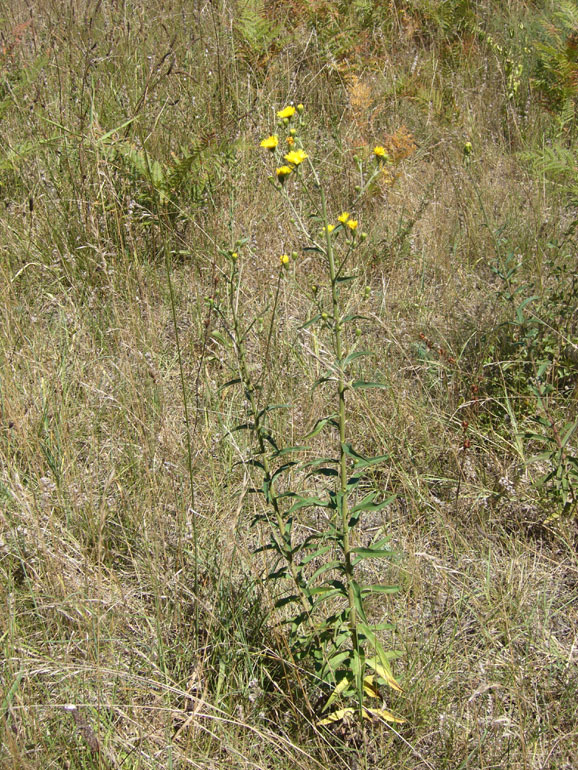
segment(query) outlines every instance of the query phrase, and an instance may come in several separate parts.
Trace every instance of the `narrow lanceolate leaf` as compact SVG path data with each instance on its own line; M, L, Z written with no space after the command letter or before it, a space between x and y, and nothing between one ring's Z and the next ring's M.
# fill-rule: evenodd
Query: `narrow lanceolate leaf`
M302 325L302 326L298 328L302 330L307 328L315 323L321 319L321 314L317 314L317 315L310 319Z
M393 553L390 549L380 549L369 547L366 548L362 547L356 547L350 551L355 554L359 557L356 562L369 558L388 558L392 557Z
M279 475L293 467L298 464L295 462L290 462L283 465L274 472L271 478L271 483L275 481L275 480Z
M356 526L362 513L366 511L376 511L380 510L391 503L392 500L395 499L395 495L380 503L375 505L375 507L372 506L364 508L359 508L355 507L350 518L349 522L349 526L352 527Z
M351 387L354 389L387 389L388 386L383 383L368 381L361 380L357 380L352 383Z
M350 682L347 676L344 676L338 683L329 697L322 710L323 711L327 710L344 691L350 686Z
M292 603L296 603L300 601L300 597L294 594L280 599L275 602L275 608L280 608Z
M313 552L304 557L301 561L299 566L304 566L312 560L323 555L333 547L330 545L325 545Z
M356 464L356 468L363 468L377 464L386 461L390 459L390 455L380 455L382 456L377 456L366 458ZM394 499L393 497L390 499Z
M312 389L314 389L320 385L325 383L328 382L335 380L335 375L331 374L332 373L327 373L327 374L320 378L314 381L312 385ZM310 436L306 436L307 439Z
M398 593L400 589L399 586L394 586L379 584L375 584L373 585L365 585L361 587L362 596L366 597L365 596L373 594L391 594Z
M355 709L351 707L347 708L341 709L333 712L323 719L317 722L318 725L326 725L343 720L346 716L355 714Z
M345 590L338 588L334 588L327 586L311 589L311 595L317 597L314 602L313 608L317 608L322 603L338 595L347 597L347 593Z
M353 598L355 607L358 613L361 620L367 623L367 619L363 605L362 594L361 588L356 581L352 580L350 584L353 590Z
M341 365L343 368L347 366L352 362L357 359L361 357L371 356L375 354L370 351L364 350L355 351L346 356L341 362Z
M289 569L285 566L277 570L269 573L266 577L266 581L279 579L286 576Z
M303 451L309 450L309 447L301 445L295 445L293 446L289 446L277 451L272 454L272 459L283 456L287 454Z
M243 381L239 378L235 378L235 379L230 380L223 384L218 390L218 392L220 392L229 387L233 385L241 383Z
M300 497L287 511L288 515L289 514L304 507L330 507L329 501L324 501L319 498L315 497Z
M377 639L371 628L364 624L360 624L360 628L373 646L376 653L375 657L366 658L366 663L388 686L397 691L402 692L402 688L394 678L388 655L381 644Z
M326 476L335 477L339 475L338 470L334 468L326 468L320 467L322 468L316 468L309 473L307 477L319 474Z
M337 466L339 464L339 460L337 458L327 457L321 457L303 464L302 468L310 468L308 467L314 468L325 463L331 463Z
M345 661L350 659L351 655L351 650L347 650L342 652L339 652L327 660L325 665L327 669L327 673L333 672L339 668Z
M393 714L393 713L387 710L380 708L371 708L367 707L369 708L364 708L364 717L367 718L373 717L376 718L380 718L387 721L401 724L405 723L406 720Z
M334 569L343 573L344 571L344 564L340 561L330 561L320 567L310 576L309 581L312 582L318 577L325 572L331 569Z
M254 423L244 423L238 425L231 429L231 433L243 430L253 430L255 426Z
M364 677L363 683L364 693L370 697L377 698L381 697L377 686L375 683L375 677L372 675L368 675Z
M329 423L329 425L338 426L337 420L339 416L336 412L326 417L318 419L313 428L304 438L307 439L315 436L321 432Z
M369 708L363 707L363 717L369 720L373 718L380 718L387 721L399 723L404 723L405 720L396 716L391 712L385 709ZM341 721L348 716L354 714L356 710L352 707L348 707L333 712L323 719L317 722L318 725L326 725Z
M355 450L350 443L342 443L342 449L344 453L356 461L367 461L367 458Z

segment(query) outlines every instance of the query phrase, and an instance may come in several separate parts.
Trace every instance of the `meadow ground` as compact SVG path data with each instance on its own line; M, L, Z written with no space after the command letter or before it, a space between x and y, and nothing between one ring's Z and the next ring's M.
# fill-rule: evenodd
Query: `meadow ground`
M345 1L189 0L11 0L0 5L0 766L7 769L317 768L570 770L578 765L578 513L578 277L576 265L578 7L574 2L470 0ZM259 142L294 125L322 181L331 222L345 210L359 222L340 301L355 320L349 332L371 355L355 361L355 376L384 386L347 390L347 433L361 455L388 455L362 483L390 505L366 512L354 535L363 547L387 536L393 558L364 561L363 579L400 588L370 597L366 607L386 649L400 651L392 666L402 691L379 686L384 705L405 721L348 719L322 726L323 700L307 658L297 660L282 598L287 586L270 576L278 564L263 547L270 535L254 439L238 426L252 419L247 391L234 385L241 369L231 313L245 326L244 361L262 404L288 404L269 413L268 427L281 445L308 445L280 488L324 491L332 478L310 476L312 458L333 457L335 439L328 430L304 440L318 419L336 412L328 317L305 325L330 298L325 252L309 249L323 222L296 179L313 179L310 169L294 167L281 192L272 155ZM297 534L327 530L330 519L315 504L296 515ZM279 124L278 110L300 104L299 123Z

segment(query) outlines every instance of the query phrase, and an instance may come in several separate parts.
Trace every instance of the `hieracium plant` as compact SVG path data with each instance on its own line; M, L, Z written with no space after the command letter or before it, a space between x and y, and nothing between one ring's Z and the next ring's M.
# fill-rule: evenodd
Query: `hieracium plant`
M277 113L280 130L260 142L272 165L271 183L285 200L289 217L297 229L303 250L309 250L324 268L325 279L307 290L315 310L312 317L304 320L300 330L315 328L316 335L325 337L322 349L330 351L323 376L310 385L329 389L330 412L319 416L304 441L328 431L333 451L328 457L313 457L305 445L284 445L271 426L272 412L289 406L266 402L266 389L248 360L248 341L257 319L244 319L239 304L240 280L243 242L237 241L224 253L228 259L228 301L214 306L228 327L239 375L225 385L239 384L243 388L248 415L238 429L248 430L253 439L249 464L261 475L257 490L265 502L256 520L266 527L269 539L260 551L269 552L271 569L266 579L276 586L276 608L288 627L291 653L300 668L311 672L313 684L321 692L314 708L318 723L327 724L349 717L402 721L383 703L386 689L402 690L393 675L391 662L399 654L386 648L381 640L382 632L393 628L390 624L373 625L366 602L371 596L395 593L396 586L365 583L362 574L362 562L393 557L386 537L380 537L363 546L361 534L364 514L381 511L392 501L371 488L368 477L376 465L387 461L387 455L368 457L361 453L349 433L349 397L356 390L383 387L379 383L355 378L352 373L363 357L371 354L361 349L360 315L349 307L354 298L355 276L347 274L354 254L366 238L355 216L344 211L331 216L324 187L309 148L302 145L303 106L289 106ZM357 200L383 170L389 159L384 148L376 146L370 171L365 179L361 162L357 160L361 178ZM269 342L273 333L280 284L292 275L293 260L285 253L279 259L279 281L270 317ZM324 525L302 527L309 511L316 511ZM320 494L313 480L323 478L325 489ZM296 483L297 478L313 487L306 490Z

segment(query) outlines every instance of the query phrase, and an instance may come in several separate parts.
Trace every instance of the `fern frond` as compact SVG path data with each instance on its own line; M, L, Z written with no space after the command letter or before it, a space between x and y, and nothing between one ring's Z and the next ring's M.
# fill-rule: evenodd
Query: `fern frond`
M263 0L244 0L239 6L238 15L234 25L235 34L242 45L255 55L261 55L266 52L279 32L279 27L271 22L265 14L265 5Z

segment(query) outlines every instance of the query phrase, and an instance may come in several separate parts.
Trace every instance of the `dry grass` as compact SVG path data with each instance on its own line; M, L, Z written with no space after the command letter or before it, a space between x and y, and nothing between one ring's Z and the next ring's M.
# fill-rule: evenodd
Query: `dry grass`
M521 438L537 408L524 386L525 368L507 365L512 312L492 267L509 250L520 256L519 285L532 281L542 298L559 281L550 256L574 252L565 232L574 215L557 192L530 176L515 151L537 148L555 120L531 97L524 113L509 101L501 61L486 49L483 36L442 24L425 3L257 3L250 4L264 25L252 35L238 24L241 2L43 2L31 11L23 1L0 5L4 28L0 53L0 181L3 203L0 267L0 766L7 768L304 768L329 767L567 770L578 765L578 568L575 520L547 521L552 502L532 484L538 472L524 463L535 451ZM275 110L292 100L306 102L307 136L328 179L331 210L345 210L359 180L351 154L365 155L405 125L418 146L359 208L359 218L369 235L358 263L364 345L376 354L367 374L389 385L375 397L356 396L352 421L360 451L392 457L372 482L397 496L391 507L366 522L365 537L384 527L401 558L374 569L379 582L398 582L401 592L371 606L376 619L396 621L388 644L404 652L395 668L405 690L389 704L408 719L402 726L374 725L362 750L347 730L322 735L306 715L299 693L305 673L288 669L286 641L271 609L274 598L261 580L266 565L251 552L265 536L249 524L260 502L252 496L243 435L230 432L244 414L242 395L220 386L236 374L222 328L205 301L222 283L221 249L243 235L251 240L242 265L245 312L265 306L276 287L279 254L300 246L266 177L270 170L256 147L273 126ZM309 388L320 372L314 330L297 331L312 311L311 285L320 280L319 266L305 253L282 288L279 313L282 323L265 368L272 401L292 400L293 411L276 415L276 430L294 444L329 407L324 391ZM157 160L167 168L190 151L198 153L190 170L175 182L173 202L163 213L147 175L126 153L145 147L145 164ZM497 4L477 3L478 25L495 35L496 15L514 25L535 18L528 3ZM267 325L251 339L251 365L263 368ZM576 417L576 397L561 395L554 405L561 420ZM190 414L189 435L185 429L177 335ZM177 312L173 323L165 260L168 248ZM464 141L474 144L472 162L464 164ZM190 440L193 493L186 460Z

